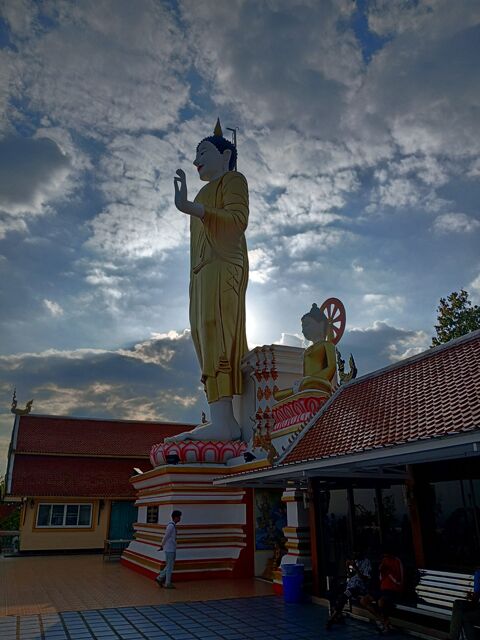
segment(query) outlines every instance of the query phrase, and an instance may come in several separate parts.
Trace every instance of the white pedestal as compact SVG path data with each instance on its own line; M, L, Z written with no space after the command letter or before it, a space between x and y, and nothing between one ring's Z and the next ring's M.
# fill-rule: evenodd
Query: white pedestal
M130 479L137 493L138 521L134 526L135 538L122 555L122 563L132 569L154 578L165 563L164 552L158 550L173 509L182 511L182 520L177 527L177 555L173 579L230 576L241 562L241 554L247 545L247 537L252 538L252 530L247 535L247 504L250 496L245 489L214 486L211 481L229 472L225 465L202 464L162 466ZM148 506L158 506L158 523L146 523ZM249 539L248 543L251 549L254 541ZM250 576L253 571L253 565L250 569Z

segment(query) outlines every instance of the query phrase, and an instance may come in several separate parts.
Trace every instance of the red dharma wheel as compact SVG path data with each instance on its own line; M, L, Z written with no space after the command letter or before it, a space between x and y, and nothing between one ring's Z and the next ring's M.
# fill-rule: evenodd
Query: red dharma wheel
M338 299L333 297L326 300L321 306L320 311L324 313L328 320L329 324L327 339L334 344L337 344L341 338L344 332L346 323L346 312L343 303Z

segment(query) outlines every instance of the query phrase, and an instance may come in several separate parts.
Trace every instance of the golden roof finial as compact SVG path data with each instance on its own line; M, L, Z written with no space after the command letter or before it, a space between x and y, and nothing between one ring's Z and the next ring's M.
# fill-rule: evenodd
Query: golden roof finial
M221 127L220 120L218 117L217 120L214 130L214 136L224 137L223 136L223 132Z
M22 415L27 415L30 413L33 403L33 399L27 402L25 409L18 409L17 406L16 392L16 388L14 388L12 400L11 411L13 414L21 416Z

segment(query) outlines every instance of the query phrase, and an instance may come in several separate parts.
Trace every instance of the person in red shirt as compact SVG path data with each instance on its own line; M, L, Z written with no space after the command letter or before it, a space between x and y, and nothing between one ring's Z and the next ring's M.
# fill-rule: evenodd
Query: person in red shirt
M376 599L372 594L365 595L361 600L361 604L371 612L375 617L380 631L387 631L391 630L391 625L389 619L391 612L395 605L399 600L404 589L404 572L401 560L392 553L391 550L385 550L379 568L380 588ZM374 606L375 600L377 607Z

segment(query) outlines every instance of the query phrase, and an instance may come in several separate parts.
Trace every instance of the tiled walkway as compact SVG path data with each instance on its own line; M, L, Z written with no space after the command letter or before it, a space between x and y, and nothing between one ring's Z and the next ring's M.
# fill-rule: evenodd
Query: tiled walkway
M275 596L177 603L163 605L102 609L15 617L11 616L0 618L0 640L254 640L319 640L327 637L333 640L365 640L378 637L372 626L365 623L349 620L345 625L327 633L324 628L327 613L324 607L311 604L284 604L283 599Z
M79 611L167 604L179 602L271 595L272 585L252 579L224 579L181 582L175 590L160 589L155 582L124 567L117 561L103 561L102 555L86 555L68 556L45 556L10 558L0 558L0 616L23 616L52 614L65 611Z

